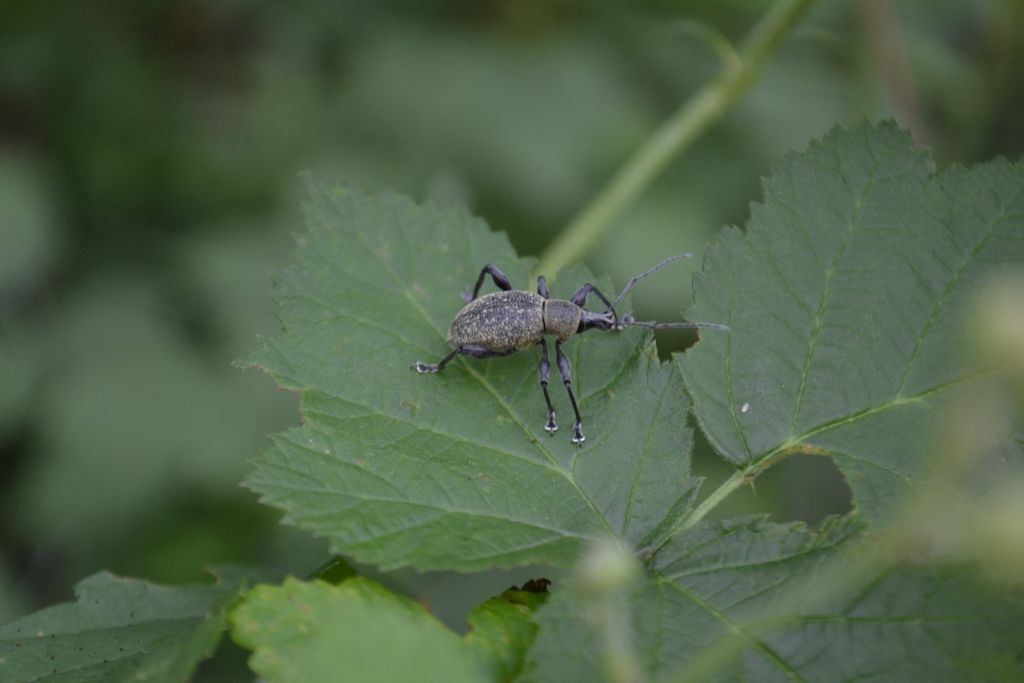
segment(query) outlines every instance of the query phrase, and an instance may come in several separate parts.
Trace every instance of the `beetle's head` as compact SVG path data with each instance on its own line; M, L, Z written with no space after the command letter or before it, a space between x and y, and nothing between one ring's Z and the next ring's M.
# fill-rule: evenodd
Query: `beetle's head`
M581 315L578 332L594 329L605 331L615 329L622 329L613 312L607 311L599 313L583 310Z
M726 325L706 322L681 322L663 323L643 321L637 321L631 313L619 319L615 312L615 308L624 298L629 291L642 279L656 272L671 262L691 256L689 254L680 254L666 259L647 271L631 278L626 286L611 304L602 297L603 301L608 305L608 309L600 313L582 310L577 332L581 332L591 329L596 329L604 331L613 330L622 330L629 326L636 326L651 329L680 329L709 328L727 332L730 328Z

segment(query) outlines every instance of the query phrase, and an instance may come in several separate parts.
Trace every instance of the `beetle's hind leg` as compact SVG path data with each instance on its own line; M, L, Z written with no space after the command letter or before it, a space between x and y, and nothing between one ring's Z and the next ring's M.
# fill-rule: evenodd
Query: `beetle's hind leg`
M482 359L487 358L508 356L516 352L516 349L497 351L490 350L482 346L469 344L458 346L457 352L477 358Z
M429 373L437 373L444 369L447 363L452 360L455 356L459 354L460 349L456 349L443 358L438 363L430 364L417 361L410 366L413 369L422 374Z
M418 361L412 364L410 367L420 373L436 373L441 371L455 356L460 354L469 355L476 358L485 358L505 356L515 353L515 350L501 351L493 351L478 345L470 345L461 345L442 359L437 364L429 364Z
M564 353L561 347L562 342L560 340L555 342L556 357L558 368L562 378L575 414L575 421L571 439L574 444L581 445L585 438L582 432L581 418L576 398L572 389L571 366L570 361Z
M549 394L548 387L550 368L550 363L546 341L542 339L539 344L542 350L541 360L538 370L539 381L543 392L547 408L547 422L544 428L552 435L558 429L555 419L555 414Z
M464 301L468 302L478 298L480 290L487 275L490 275L495 285L502 291L508 291L512 289L512 285L507 276L502 271L492 264L488 263L482 269L476 281L471 296L469 292L463 292L461 296Z

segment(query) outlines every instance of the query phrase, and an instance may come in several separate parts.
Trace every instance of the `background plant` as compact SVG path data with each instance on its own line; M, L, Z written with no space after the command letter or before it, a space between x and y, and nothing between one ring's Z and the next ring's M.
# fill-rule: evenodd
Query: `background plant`
M8 580L0 579L0 607L9 617L66 598L70 583L102 567L171 582L197 578L203 564L236 560L269 562L303 575L326 555L325 547L283 529L235 485L267 433L295 421L290 397L249 386L262 380L226 370L226 362L250 347L254 329L274 330L263 294L266 269L285 265L289 239L271 227L292 224L291 168L310 166L364 188L390 186L447 203L468 202L493 225L508 230L518 251L536 254L658 122L719 69L711 50L652 6L637 12L571 7L521 14L499 5L471 18L388 9L327 10L311 5L291 15L269 8L122 7L51 11L15 4L5 9L2 112L7 192L3 304L4 544ZM828 40L800 31L768 66L749 96L620 218L632 237L614 227L590 262L619 281L671 250L696 250L721 224L742 223L768 161L822 133L836 120L884 111L893 63L869 46L877 26L871 6L820 4L803 25L832 31ZM939 163L1017 153L1013 56L1019 48L1013 3L943 7L899 8L921 120L901 116L934 146ZM740 486L722 507L776 511L777 519L812 518L846 505L839 477L821 486L821 458L777 474L777 488L809 494L773 496L772 470L758 482L756 499ZM499 578L390 575L391 584L428 600L457 629L467 607L534 572ZM678 277L650 283L642 313L674 318L687 299ZM760 15L745 4L688 11L738 39ZM696 473L710 477L705 492L727 478L698 436ZM462 608L446 598L466 594Z

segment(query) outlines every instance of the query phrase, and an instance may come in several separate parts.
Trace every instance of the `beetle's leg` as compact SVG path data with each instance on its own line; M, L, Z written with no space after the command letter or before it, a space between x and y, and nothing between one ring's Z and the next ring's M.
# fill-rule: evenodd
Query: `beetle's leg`
M549 292L547 282L545 276L539 276L537 280L537 290L539 295L545 299L549 299Z
M486 358L507 356L516 352L516 349L501 351L494 351L478 345L460 345L456 352L482 359Z
M479 296L479 292L487 275L490 275L494 283L500 290L505 291L511 290L512 286L508 278L502 271L492 264L487 264L482 269L477 279L471 296L467 291L462 294L463 300L468 302L474 300Z
M461 354L468 355L477 358L485 358L506 356L516 352L516 350L498 351L493 351L477 345L461 345L435 364L429 364L418 361L412 364L410 367L420 373L436 373L441 371L456 355Z
M569 396L575 415L575 421L571 441L579 446L585 439L582 432L581 419L577 401L573 392L571 374L571 364L561 347L562 342L559 340L555 342L556 357L558 368Z
M460 353L460 349L456 349L435 364L429 364L417 361L410 366L420 373L437 373L444 369L447 363Z
M550 365L546 341L542 339L540 342L542 352L540 364L538 369L539 381L543 392L547 407L547 422L545 426L545 430L552 434L558 429L555 419L555 414L549 394L548 387L550 369Z
M612 305L602 292L590 283L585 283L581 288L574 293L569 300L581 308L585 307L587 296L591 293L595 294L608 308L617 322L618 317Z

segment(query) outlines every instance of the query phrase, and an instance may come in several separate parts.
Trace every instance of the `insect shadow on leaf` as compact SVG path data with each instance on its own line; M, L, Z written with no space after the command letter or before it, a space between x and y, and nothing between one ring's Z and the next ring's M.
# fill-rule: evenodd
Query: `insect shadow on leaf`
M571 364L561 346L575 335L593 329L604 331L619 331L630 325L652 329L675 328L708 328L727 331L728 327L719 323L689 322L661 323L635 320L631 314L619 318L615 308L637 283L670 263L691 256L686 253L667 258L650 269L631 278L613 302L591 283L585 283L567 300L550 297L545 276L537 278L537 293L513 289L508 277L493 264L487 264L481 270L471 294L463 293L462 297L467 303L454 318L448 331L447 342L455 349L436 363L414 362L411 367L421 373L438 373L456 356L461 354L479 358L506 356L539 344L541 352L538 376L547 407L545 430L552 434L558 429L548 389L550 363L546 335L554 335L556 363L575 415L571 441L578 446L584 441L579 406L572 387ZM591 293L607 306L601 313L590 311L584 307ZM480 291L488 275L500 291L480 296Z

